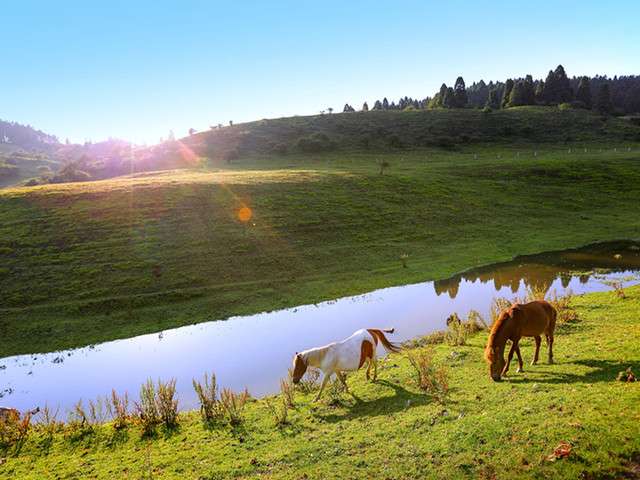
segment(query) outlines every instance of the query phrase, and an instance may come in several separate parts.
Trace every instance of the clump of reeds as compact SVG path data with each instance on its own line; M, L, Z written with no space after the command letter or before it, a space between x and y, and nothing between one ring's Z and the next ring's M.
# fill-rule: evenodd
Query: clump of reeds
M482 330L486 327L486 324L478 312L472 310L469 314L466 321L464 321L454 312L447 320L447 330L444 335L444 341L450 345L455 346L460 346L465 345L470 336Z
M168 428L172 428L178 425L178 400L176 394L176 379L172 379L167 382L158 381L157 393L156 398L157 407L161 422Z
M128 394L125 392L122 396L118 395L114 388L112 389L111 396L107 404L107 408L112 419L114 429L118 430L126 428L130 419Z
M37 426L40 431L45 435L45 437L51 438L54 434L58 432L63 428L64 424L63 422L56 420L59 412L59 407L54 411L46 404L40 411L40 415L38 419Z
M304 375L296 387L300 392L307 394L312 392L318 389L319 387L320 370L316 368L309 367Z
M200 403L200 411L203 421L209 423L215 420L220 419L223 415L223 411L218 398L218 391L215 374L212 373L210 377L205 372L203 383L199 382L193 378L193 386Z
M433 352L432 348L427 348L414 352L407 353L407 357L415 371L417 386L426 393L433 396L439 402L444 402L449 391L449 381L448 370L444 365L436 366L433 361Z
M221 391L220 398L220 404L229 423L234 426L241 424L243 421L243 412L247 401L250 397L249 393L246 389L240 393L234 393L231 389L225 388Z
M144 434L147 435L152 433L160 422L160 415L156 401L156 395L155 386L152 380L150 379L140 387L139 401L134 403L137 414L138 421L142 428Z

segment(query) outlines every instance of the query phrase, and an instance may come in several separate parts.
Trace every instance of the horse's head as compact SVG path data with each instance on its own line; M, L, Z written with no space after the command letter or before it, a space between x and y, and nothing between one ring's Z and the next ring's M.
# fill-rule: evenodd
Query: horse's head
M495 381L501 381L501 377L505 364L504 356L496 347L491 345L487 345L485 352L485 359L489 365L490 377Z
M490 377L495 381L501 381L502 372L506 363L504 359L504 346L507 340L499 338L498 331L504 323L511 315L510 310L505 310L500 315L493 325L485 350L485 359L489 365Z
M293 361L293 367L292 380L294 384L298 384L305 373L307 369L307 365L304 360L301 354L296 352Z

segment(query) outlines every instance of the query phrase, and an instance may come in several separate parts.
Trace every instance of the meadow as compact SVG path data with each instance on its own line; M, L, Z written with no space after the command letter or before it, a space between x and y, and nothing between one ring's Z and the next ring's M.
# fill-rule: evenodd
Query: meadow
M0 190L0 356L61 349L232 316L316 302L387 286L443 278L465 269L530 253L580 246L591 242L640 237L640 145L613 138L606 142L595 135L586 143L519 143L459 145L452 149L436 147L369 152L353 150L279 155L248 155L229 164L213 162L197 169L141 173L109 180Z
M512 372L502 383L491 382L483 358L486 330L464 336L463 345L417 343L399 354L392 354L382 360L377 383L366 382L362 371L349 376L351 395L332 386L319 403L310 402L315 392L296 391L285 422L272 408L282 400L274 397L249 401L233 426L226 418L204 423L197 411L179 414L177 426L167 428L160 426L145 435L137 422L121 428L111 424L79 424L59 430L36 426L19 450L7 449L0 465L0 475L10 478L36 479L43 478L280 478L295 479L348 478L584 478L588 479L635 478L640 467L640 411L637 407L640 384L617 381L618 374L629 368L637 375L640 370L640 287L627 288L623 297L613 291L574 297L564 309L555 339L555 365L528 366L534 351L531 340L524 341L525 373ZM420 390L409 356L431 355L433 368L445 370L446 386L436 394Z

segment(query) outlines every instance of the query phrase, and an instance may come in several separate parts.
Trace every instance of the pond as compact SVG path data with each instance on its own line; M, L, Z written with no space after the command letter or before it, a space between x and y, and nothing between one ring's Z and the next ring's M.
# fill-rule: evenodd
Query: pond
M253 397L278 392L280 379L286 376L294 352L345 338L358 329L369 327L395 327L396 331L389 339L403 341L446 328L446 319L453 311L464 317L473 308L487 320L492 300L496 297L525 297L528 288L561 294L568 290L578 294L611 289L609 281L619 281L626 286L637 282L640 271L640 243L616 242L595 245L573 250L520 257L514 260L469 271L444 280L387 288L356 296L283 310L215 321L59 352L0 358L0 404L24 410L47 404L66 418L66 413L80 398L85 401L110 394L112 388L121 393L127 391L131 398L136 398L141 384L148 379L176 379L180 408L184 410L198 407L191 379L202 377L205 372L215 372L219 385L237 390L248 388Z

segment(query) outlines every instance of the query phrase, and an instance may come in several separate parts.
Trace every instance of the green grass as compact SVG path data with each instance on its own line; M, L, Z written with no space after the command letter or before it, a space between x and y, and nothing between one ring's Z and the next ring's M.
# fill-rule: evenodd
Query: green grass
M187 170L150 173L95 182L0 190L0 356L65 348L236 315L293 306L367 291L377 288L446 277L466 268L508 259L516 255L578 246L597 241L640 237L640 155L637 144L612 145L586 144L566 146L521 143L501 146L468 146L451 152L429 149L374 154L362 152L246 158L221 171ZM255 214L248 224L237 220L237 210L247 204ZM378 173L381 158L391 164L383 176ZM408 254L406 269L400 256Z
M486 331L471 337L466 346L452 347L442 344L435 347L436 362L447 366L450 373L450 394L442 405L419 391L405 353L390 356L382 363L377 384L365 382L363 370L348 379L354 398L343 393L337 405L311 403L311 395L296 394L296 408L291 412L288 425L277 429L264 399L248 404L244 424L235 428L222 424L205 428L196 412L182 414L178 430L168 431L160 429L155 437L143 439L137 426L116 434L109 425L98 428L97 432L76 440L57 434L49 444L36 435L27 441L18 456L8 456L0 471L6 477L26 479L47 478L285 478L289 479L376 478L620 478L638 467L640 459L640 383L620 383L615 380L618 372L629 367L640 373L640 286L627 289L627 298L623 300L608 292L573 298L578 319L558 327L555 345L555 365L525 366L525 373L513 373L502 383L491 383L482 355ZM552 461L548 458L562 441L573 445L569 457ZM522 348L526 363L531 360L534 345L528 339Z

